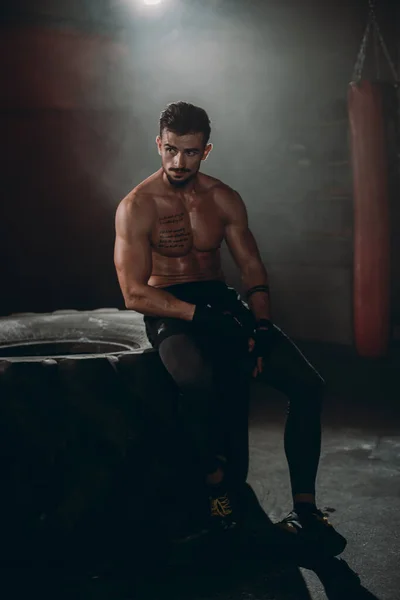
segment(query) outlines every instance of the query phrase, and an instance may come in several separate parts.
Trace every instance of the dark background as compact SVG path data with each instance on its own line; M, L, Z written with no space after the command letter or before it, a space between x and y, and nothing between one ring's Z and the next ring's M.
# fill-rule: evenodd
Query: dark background
M137 184L160 166L155 146L159 113L168 102L183 99L203 106L212 118L214 151L202 169L238 190L247 204L251 226L270 274L274 319L294 338L352 344L352 191L346 96L367 18L368 1L255 0L251 2L220 0L164 0L164 5L143 7L140 0L38 0L27 2L3 2L0 35L1 206L0 211L0 315L26 311L45 312L65 308L88 309L109 306L124 307L113 264L114 216L119 201ZM376 9L383 36L398 67L400 20L393 1L381 0ZM393 259L392 288L392 332L400 322L400 269ZM392 185L393 258L400 253L398 186ZM238 275L224 249L223 257L229 283L239 286ZM369 47L365 75L376 78L373 44ZM391 73L381 52L378 69L383 80L390 80Z

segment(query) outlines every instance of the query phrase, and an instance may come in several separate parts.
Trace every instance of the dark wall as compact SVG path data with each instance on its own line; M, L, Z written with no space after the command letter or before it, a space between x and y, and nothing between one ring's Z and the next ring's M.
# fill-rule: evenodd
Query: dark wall
M203 170L222 179L241 193L248 207L250 223L270 274L274 317L293 337L352 343L352 190L345 97L367 17L366 2L339 3L303 2L183 2L168 0L162 8L133 9L133 2L42 2L11 8L1 33L0 76L9 84L0 90L0 121L2 134L2 202L0 228L1 250L4 256L0 313L123 305L113 268L114 214L118 202L131 188L160 165L154 143L159 112L171 100L186 99L207 108L213 123L214 149ZM382 1L378 15L390 43L393 38L391 3ZM224 249L224 263L229 281L240 287L237 272ZM382 65L382 77L390 76Z
M400 143L397 146L396 158L394 160L395 165L394 170L397 175L397 180L394 181L391 197L391 216L393 241L392 248L392 320L394 327L394 336L396 340L400 340L400 262L398 257L400 257L400 161ZM397 66L398 76L400 77L400 8L398 5L395 19L392 25L397 43ZM398 109L397 130L397 139L400 140L400 83L397 89L397 105Z
M11 82L0 91L0 123L3 140L1 170L3 196L1 209L0 234L3 255L7 257L3 262L1 310L3 314L13 311L43 311L69 307L80 308L121 304L113 263L114 215L117 202L135 181L130 159L136 144L135 136L141 128L131 104L129 108L120 100L129 95L130 77L124 69L125 50L122 44L108 37L65 28L61 30L35 26L8 28L0 37L1 80Z

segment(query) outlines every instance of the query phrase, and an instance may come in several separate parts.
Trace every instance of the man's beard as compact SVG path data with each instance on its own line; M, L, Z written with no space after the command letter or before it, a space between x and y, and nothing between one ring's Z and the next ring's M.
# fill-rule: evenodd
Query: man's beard
M185 187L196 177L197 173L193 173L188 177L183 180L174 180L165 169L164 172L170 184L175 188L183 188Z

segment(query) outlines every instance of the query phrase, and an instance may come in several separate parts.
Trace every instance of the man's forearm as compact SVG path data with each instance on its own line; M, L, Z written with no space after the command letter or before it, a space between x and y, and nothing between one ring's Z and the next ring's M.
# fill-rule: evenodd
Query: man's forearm
M260 263L242 273L242 280L244 287L245 295L254 288L260 286L267 289L253 292L247 300L249 307L257 321L261 319L270 319L271 317L269 292L268 291L268 275L264 265Z
M257 322L261 319L271 319L271 314L269 296L269 292L262 291L253 293L248 300L249 307Z
M127 309L133 310L147 316L155 316L176 318L188 321L192 320L195 309L195 305L182 301L163 289L145 285L143 285L125 298L125 304Z

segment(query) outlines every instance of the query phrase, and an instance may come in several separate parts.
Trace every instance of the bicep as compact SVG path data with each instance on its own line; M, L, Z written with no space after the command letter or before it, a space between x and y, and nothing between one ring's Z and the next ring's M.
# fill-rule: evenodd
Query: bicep
M114 261L121 288L124 296L131 294L139 287L146 285L151 275L152 267L152 255L148 229L146 221L138 215L136 219L133 211L126 207L120 206L117 211L116 218L116 235L114 253Z
M247 213L245 206L239 195L235 193L235 201L230 204L225 227L225 240L229 250L235 262L239 267L243 267L248 264L255 261L257 262L261 260L258 247L254 237L249 227Z
M116 269L121 286L124 290L128 291L139 285L146 285L151 275L152 265L152 259L150 245L148 239L143 236L139 237L133 241L128 241L117 235L115 245L115 250L114 257Z
M227 225L225 239L229 250L235 262L239 267L243 267L253 262L257 262L261 260L258 247L254 237L248 226L244 227L237 225Z

